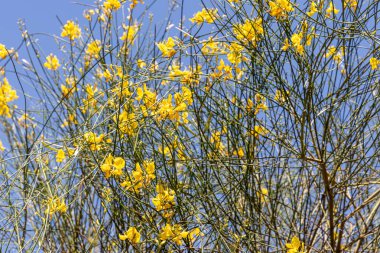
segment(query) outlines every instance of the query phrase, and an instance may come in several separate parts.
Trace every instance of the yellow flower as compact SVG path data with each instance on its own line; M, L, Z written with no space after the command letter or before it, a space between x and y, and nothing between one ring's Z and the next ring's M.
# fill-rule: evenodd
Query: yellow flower
M217 16L217 9L207 9L203 8L202 11L197 12L190 20L193 23L200 24L204 22L211 23L213 23Z
M372 70L377 70L379 65L380 65L380 60L374 57L373 56L370 60L370 63Z
M157 43L157 46L162 53L163 56L166 57L173 57L176 52L175 48L174 50L175 44L175 43L172 37L169 37L166 42L163 42Z
M144 4L144 1L142 0L137 1L139 0L129 0L131 1L130 8L130 9L134 9L135 7L138 3L139 2L141 3L139 4Z
M124 31L122 36L123 37L119 38L128 44L134 45L133 44L135 39L137 35L138 30L138 26L137 25L125 26L123 24Z
M286 18L289 12L290 12L294 10L292 3L288 0L274 0L276 1L271 1L269 2L270 10L270 14L278 19L281 18Z
M223 48L220 42L214 41L214 39L213 37L209 37L206 41L203 41L203 45L201 49L202 53L206 55L212 55L216 54L221 53L223 52Z
M170 240L171 240L178 245L182 245L182 240L188 236L189 234L189 232L184 231L180 225L176 224L173 226L169 225L171 224L166 224L165 227L163 227L160 234L159 235L159 239L163 241Z
M330 1L329 6L326 10L326 17L331 17L331 15L332 13L336 15L339 13L339 10L334 6L332 2L331 3Z
M162 99L159 105L157 112L158 116L157 118L158 120L162 120L166 119L175 120L179 119L179 112L172 103L172 94L169 94L167 98L166 99Z
M244 149L241 147L240 146L236 152L236 149L233 153L233 155L236 155L241 158L244 157Z
M315 1L312 1L310 5L310 8L309 12L305 13L310 17L313 16L317 11L318 13L317 5Z
M257 42L260 40L260 36L264 34L264 30L262 22L262 18L256 18L251 20L247 19L243 24L238 24L234 25L233 32L238 40L245 43L252 43L253 46L256 46Z
M260 111L261 110L265 111L269 109L268 108L266 104L266 99L263 95L259 94L257 94L255 95L256 107L253 101L249 98L248 98L247 102L246 109L249 113L251 111L255 108L254 113L256 116Z
M75 40L73 39L78 38L81 36L81 30L78 25L73 22L74 21L69 20L63 27L61 34L61 37L67 37L71 40Z
M138 101L143 100L143 101L148 108L154 107L156 103L157 98L157 94L154 92L150 91L147 87L146 82L145 84L144 82L143 87L144 88L138 87L136 91L137 95L136 100Z
M108 11L114 11L118 10L121 6L121 5L120 1L116 0L106 0L103 5L104 9Z
M146 67L146 64L144 60L140 59L138 59L137 62L137 64L139 68L143 68Z
M358 3L358 1L356 0L344 0L343 7L346 8L349 6L353 11L355 11L357 7Z
M179 65L176 65L174 62L172 66L169 66L169 71L170 69L169 76L170 80L176 80L177 78L181 79L179 81L184 84L193 84L191 83L199 84L199 77L202 73L200 68L199 67L195 70L193 70L190 66L190 69L188 70L181 70Z
M264 188L261 188L261 190L257 192L257 196L260 198L260 202L265 203L267 201L268 193L268 189Z
M113 118L114 122L116 122L118 123L118 127L121 133L126 134L130 136L134 135L135 132L138 127L138 123L136 119L135 113L131 112L131 113L124 111L119 115L115 115Z
M16 91L13 89L12 88L7 79L7 78L4 77L2 82L0 82L0 116L2 116L11 117L10 110L8 103L13 101L17 99L18 97Z
M4 151L5 149L5 147L4 147L2 142L0 139L0 151Z
M287 253L303 253L304 251L304 244L300 242L299 238L296 236L294 236L291 241L291 243L286 243Z
M289 49L290 45L288 38L285 38L283 46L282 46L281 50L286 51Z
M329 46L326 54L325 55L326 58L332 57L335 62L338 63L342 60L343 48L340 48L339 52L335 46Z
M44 67L50 70L57 70L59 68L60 64L58 59L55 55L51 54L50 55L46 57L46 62L44 63Z
M296 33L292 35L291 40L293 44L293 45L297 46L297 45L301 44L302 38L302 34L300 33Z
M65 152L61 149L59 149L56 155L56 162L60 163L61 162L65 159Z
M105 175L106 178L108 178L112 175L117 176L121 176L123 173L123 171L122 171L125 166L125 160L121 157L114 157L110 154L109 154L103 163L100 168Z
M302 37L302 32L298 33L296 33L292 35L291 40L292 44L298 54L299 53L301 55L305 54L304 53L304 48L302 44L302 40L303 36Z
M66 81L66 85L63 85L62 83L61 88L62 94L65 98L69 98L76 90L77 92L77 84L75 79L73 78L66 78L65 83Z
M101 143L103 142L104 134L100 134L98 137L95 133L91 132L86 132L83 137L85 142L89 145L91 151L101 150Z
M149 178L152 179L156 178L155 177L155 162L153 161L146 161L145 163L144 161L144 166Z
M170 224L166 224L164 228L162 229L160 234L159 235L160 240L166 240L171 239L174 235L173 230L172 232L172 228Z
M55 213L56 212L64 213L67 211L67 207L65 203L62 198L56 197L51 197L47 202L47 208L45 211L45 213L51 215Z
M127 240L127 239L131 242L129 243L136 244L140 242L141 235L135 227L131 227L123 234L119 234L119 239L122 240Z
M244 57L243 57L242 53L244 49L244 47L235 42L232 42L229 46L229 52L227 55L227 59L233 64L239 64Z
M315 27L312 27L312 28L309 34L306 35L306 43L305 41L306 46L310 46L313 38L315 38L316 34L315 33Z
M268 134L269 132L265 127L261 126L254 126L254 129L249 132L256 137L259 137L259 135L264 136Z
M5 45L4 45L0 43L0 57L1 59L5 59L8 55L8 53L6 49Z
M88 44L86 51L86 54L90 56L91 57L95 57L93 58L97 59L99 58L99 54L101 50L101 44L100 40L95 40Z
M172 190L168 188L166 188L162 185L158 183L156 187L157 195L156 197L152 199L152 202L156 208L157 211L164 210L168 209L174 206L175 204L174 200L175 196L175 192Z
M336 47L334 46L329 46L328 49L328 51L325 55L326 59L327 58L335 54L336 52Z
M291 92L287 91L276 90L276 91L275 95L274 100L281 104L285 102L290 93Z
M143 187L144 180L144 176L143 171L139 163L136 163L135 169L132 172L132 176L131 178L127 177L124 182L121 183L121 186L126 188L128 190L134 189L136 191ZM147 182L148 184L148 180L149 180L148 178Z

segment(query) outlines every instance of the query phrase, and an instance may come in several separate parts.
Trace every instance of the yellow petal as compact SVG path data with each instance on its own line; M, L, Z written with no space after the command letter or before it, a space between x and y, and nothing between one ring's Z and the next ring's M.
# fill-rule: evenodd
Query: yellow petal
M295 235L292 239L291 244L292 244L294 248L298 249L301 245L299 238L296 236Z
M113 164L115 168L119 170L124 168L125 166L125 161L124 159L120 157L115 157L117 158L114 158Z
M124 241L125 240L127 239L127 235L121 234L119 234L119 239Z

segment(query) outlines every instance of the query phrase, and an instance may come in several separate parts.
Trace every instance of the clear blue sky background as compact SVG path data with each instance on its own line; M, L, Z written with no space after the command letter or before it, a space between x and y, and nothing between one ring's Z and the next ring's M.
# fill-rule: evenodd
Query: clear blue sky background
M59 34L60 30L60 25L58 21L57 16L63 21L77 17L81 17L84 7L75 4L73 0L13 0L11 1L1 1L1 7L2 11L0 17L0 43L4 44L8 47L16 47L21 40L21 37L17 22L21 18L25 19L27 27L30 32L41 32L51 34ZM78 2L85 4L92 4L93 1L87 0L78 0Z

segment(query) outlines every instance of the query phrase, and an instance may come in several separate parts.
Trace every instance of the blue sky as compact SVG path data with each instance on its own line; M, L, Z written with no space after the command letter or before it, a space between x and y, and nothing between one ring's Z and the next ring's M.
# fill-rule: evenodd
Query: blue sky
M74 3L74 0L14 0L10 1L1 1L2 12L0 16L0 43L4 44L8 47L16 47L21 40L20 32L17 23L17 21L21 18L25 19L28 30L33 33L38 32L52 34L58 34L60 31L60 25L57 16L64 21L76 17L81 17L84 7ZM85 4L90 4L93 2L89 0L79 0L78 2Z

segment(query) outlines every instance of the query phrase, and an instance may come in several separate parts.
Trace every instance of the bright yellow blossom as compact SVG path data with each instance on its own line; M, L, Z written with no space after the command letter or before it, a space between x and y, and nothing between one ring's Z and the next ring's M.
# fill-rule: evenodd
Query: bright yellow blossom
M139 243L140 241L141 236L137 229L135 227L131 227L123 234L119 234L119 239L122 240L126 240L128 239L130 243L135 244Z
M141 101L142 100L146 106L147 107L150 109L153 109L156 105L157 98L157 94L149 89L146 84L145 82L143 85L143 87L138 87L136 91L137 95L136 99L137 101Z
M18 97L16 91L13 89L12 88L7 79L7 78L4 77L2 83L0 80L0 116L2 116L11 117L10 110L8 103L13 101L17 99Z
M59 68L60 64L58 59L55 55L51 54L46 57L46 62L44 63L44 67L50 70L57 70Z
M83 137L85 142L89 145L90 150L93 151L100 150L102 146L102 143L104 138L104 134L100 134L98 137L95 133L91 132L86 132Z
M174 206L175 205L174 198L175 198L175 194L174 190L167 188L166 188L161 184L157 184L156 189L157 192L157 196L156 197L152 199L152 202L156 208L157 211L165 210L170 208Z
M328 49L328 51L325 55L326 59L327 58L335 54L336 52L336 47L334 46L329 46Z
M244 157L244 149L241 147L240 146L236 152L236 149L233 153L233 155L235 155L241 158Z
M339 52L335 46L329 46L328 49L327 53L325 55L326 58L332 57L334 61L338 64L341 62L343 55L343 48L340 48Z
M261 126L257 126L259 125L255 126L254 127L253 131L252 129L250 133L256 137L256 138L260 136L260 135L263 136L267 135L269 132L265 127Z
M287 253L304 253L304 244L300 242L299 238L296 236L294 236L291 241L291 243L286 243Z
M50 215L50 216L57 212L64 213L67 211L67 207L65 203L62 198L56 197L51 197L47 202L47 207L45 211L45 213Z
M135 132L138 127L138 123L136 118L135 113L131 112L129 113L125 111L124 111L119 114L120 115L115 115L113 118L114 122L118 124L118 127L121 132L122 133L130 136L134 135Z
M283 46L282 46L281 50L286 51L289 49L290 45L288 38L285 38Z
M315 1L312 1L310 5L310 10L306 13L309 17L313 16L317 11L318 13L317 5Z
M232 42L229 46L229 51L227 55L227 59L233 64L239 64L242 60L244 58L242 53L244 49L245 48L241 45L235 42Z
M141 3L139 4L144 4L144 1L142 0L137 1L139 0L129 0L131 1L130 8L130 9L134 9L138 3L139 2Z
M203 42L203 46L202 46L201 50L204 55L212 55L219 54L223 53L223 48L220 42L214 40L214 39L212 36L207 39L207 40Z
M182 229L182 228L180 225L176 224L173 226L169 225L171 224L166 224L162 229L160 234L159 235L159 239L163 241L170 240L171 240L178 245L182 245L182 240L186 238L189 234L190 233Z
M233 29L233 32L238 40L246 44L247 43L252 43L253 46L256 46L257 42L260 40L260 36L264 34L264 30L262 20L261 18L256 18L251 20L247 19L243 24L236 24Z
M215 20L217 16L217 9L207 9L203 8L202 11L197 12L190 20L193 23L200 24L204 22L211 23L213 23Z
M127 26L123 25L124 31L122 36L123 37L119 38L128 44L134 45L134 41L137 35L138 30L138 26L136 25Z
M306 35L306 39L305 44L306 46L310 46L312 41L312 39L316 37L315 31L315 27L312 27L311 32Z
M278 19L282 18L286 18L288 15L288 13L294 10L293 5L289 0L277 0L273 1L269 1L270 10L270 14Z
M0 151L4 151L5 149L5 147L4 147L2 142L0 139Z
M157 46L162 53L163 56L166 57L173 57L176 52L176 50L174 48L176 44L175 43L174 39L171 37L169 37L166 42L163 42L157 43Z
M301 55L305 54L304 53L304 48L302 44L302 40L303 36L301 31L300 33L296 33L292 35L291 40L292 44L298 54L299 53Z
M110 153L101 166L101 169L103 173L104 173L106 178L108 178L112 175L117 176L121 176L123 172L124 171L122 171L125 166L125 160L121 157L113 157Z
M148 178L150 179L154 179L155 177L155 162L153 161L145 161L144 164L145 169L147 173Z
M86 51L86 54L93 58L97 59L99 58L99 54L102 48L100 40L95 40L88 44Z
M103 4L104 9L108 11L114 11L118 10L121 6L121 4L119 0L106 0Z
M370 60L370 63L372 70L377 70L380 64L380 60L374 57L373 56Z
M65 151L64 153L63 149L59 149L57 152L56 157L56 162L60 163L61 162L65 159L66 155L65 157Z
M339 11L334 5L331 1L329 4L329 6L326 10L326 17L329 17L330 18L333 12L334 15L336 15L340 12Z
M144 60L140 59L138 59L137 62L137 64L139 68L143 68L146 67L146 62Z
M0 59L5 59L8 55L8 53L6 49L5 45L4 45L0 43Z
M152 161L144 161L143 165L145 169L145 174L141 167L140 163L136 163L135 169L132 171L132 175L131 177L127 177L124 182L120 183L122 184L120 185L128 190L132 189L137 191L144 186L148 186L150 184L151 180L155 178L155 163Z
M67 37L71 40L73 40L80 37L81 35L81 30L78 25L73 22L73 21L70 20L63 26L61 34L62 37Z
M261 203L263 203L267 202L268 193L268 189L264 188L261 188L261 190L257 192L257 195L260 200Z
M343 5L344 8L350 7L353 11L357 11L356 10L358 4L358 1L356 0L344 0Z

